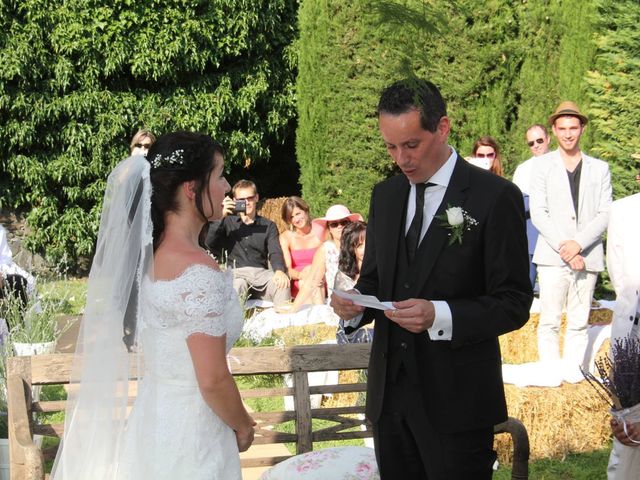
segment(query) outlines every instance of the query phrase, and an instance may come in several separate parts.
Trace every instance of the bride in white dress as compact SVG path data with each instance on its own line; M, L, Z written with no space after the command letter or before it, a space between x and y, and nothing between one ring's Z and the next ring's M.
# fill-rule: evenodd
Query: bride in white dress
M98 243L90 277L88 297L74 372L79 383L79 393L70 396L63 439L52 474L53 479L230 479L242 479L238 452L248 449L253 440L255 422L245 409L225 356L241 333L242 311L230 278L200 246L201 233L206 221L221 218L224 195L230 188L224 176L222 149L208 136L183 132L163 136L149 149L148 158L132 157L119 164L109 178ZM129 357L121 337L124 317L137 297L137 345L144 358L135 402L127 419L128 380Z

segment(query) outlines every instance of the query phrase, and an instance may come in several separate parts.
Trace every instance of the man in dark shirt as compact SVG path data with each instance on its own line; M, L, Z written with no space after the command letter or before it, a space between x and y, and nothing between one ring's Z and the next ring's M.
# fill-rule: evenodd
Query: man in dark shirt
M273 222L256 214L256 209L259 198L256 186L252 181L240 180L232 188L233 199L225 199L224 217L221 221L211 222L206 243L217 258L226 263L228 267L233 269L234 276L233 285L239 295L244 296L248 293L253 298L258 298L270 301L278 306L290 300L290 282L279 241L277 227ZM238 201L246 201L246 211L236 214L233 209Z

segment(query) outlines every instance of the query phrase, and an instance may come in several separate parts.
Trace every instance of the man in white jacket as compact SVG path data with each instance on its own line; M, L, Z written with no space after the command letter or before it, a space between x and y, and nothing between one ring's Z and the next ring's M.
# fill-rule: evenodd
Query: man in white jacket
M573 102L562 102L548 119L557 140L558 149L538 158L531 187L530 200L532 222L539 232L533 259L537 265L540 290L540 319L538 329L538 351L542 362L560 362L559 332L562 309L566 304L567 324L562 362L560 367L564 381L575 383L583 379L579 367L583 364L588 339L587 330L590 307L598 273L604 269L604 252L602 236L607 227L612 192L608 165L603 161L586 155L580 148L579 141L588 120Z
M640 224L636 221L640 207L640 192L613 202L610 214L607 239L607 267L616 295L612 327L612 344L618 339L629 337L640 338L640 249ZM612 427L615 435L608 470L608 480L637 479L640 473L637 469L640 462L640 442L640 431L640 424L629 425L626 433L616 421L612 419ZM640 154L633 154L633 158L640 159ZM640 183L640 171L635 179Z

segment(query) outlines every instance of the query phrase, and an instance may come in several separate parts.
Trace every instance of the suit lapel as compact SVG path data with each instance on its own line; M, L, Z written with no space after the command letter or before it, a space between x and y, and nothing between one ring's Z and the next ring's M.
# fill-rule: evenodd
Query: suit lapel
M449 230L440 224L442 222L434 217L418 249L415 263L410 266L410 275L417 280L413 282L415 290L411 293L414 297L420 292L428 279L438 257L449 240ZM467 195L466 191L469 183L469 165L465 160L458 156L450 181L442 201L435 216L443 215L448 207L463 207Z

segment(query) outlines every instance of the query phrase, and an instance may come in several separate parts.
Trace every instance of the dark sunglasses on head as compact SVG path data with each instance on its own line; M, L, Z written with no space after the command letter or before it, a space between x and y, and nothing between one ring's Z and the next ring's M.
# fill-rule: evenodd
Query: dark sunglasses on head
M529 147L531 147L535 144L533 143L541 144L545 141L544 140L543 138L539 138L532 141L528 141L527 143Z
M341 220L333 222L328 222L327 224L329 228L336 228L340 226L344 227L345 226L349 224L351 222L347 219L343 219L345 220Z
M143 144L141 143L137 143L133 145L135 146L133 147L139 148L143 148L148 150L151 146L151 144L147 143Z
M492 152L488 153L476 153L476 158L494 158L495 156L495 152Z

